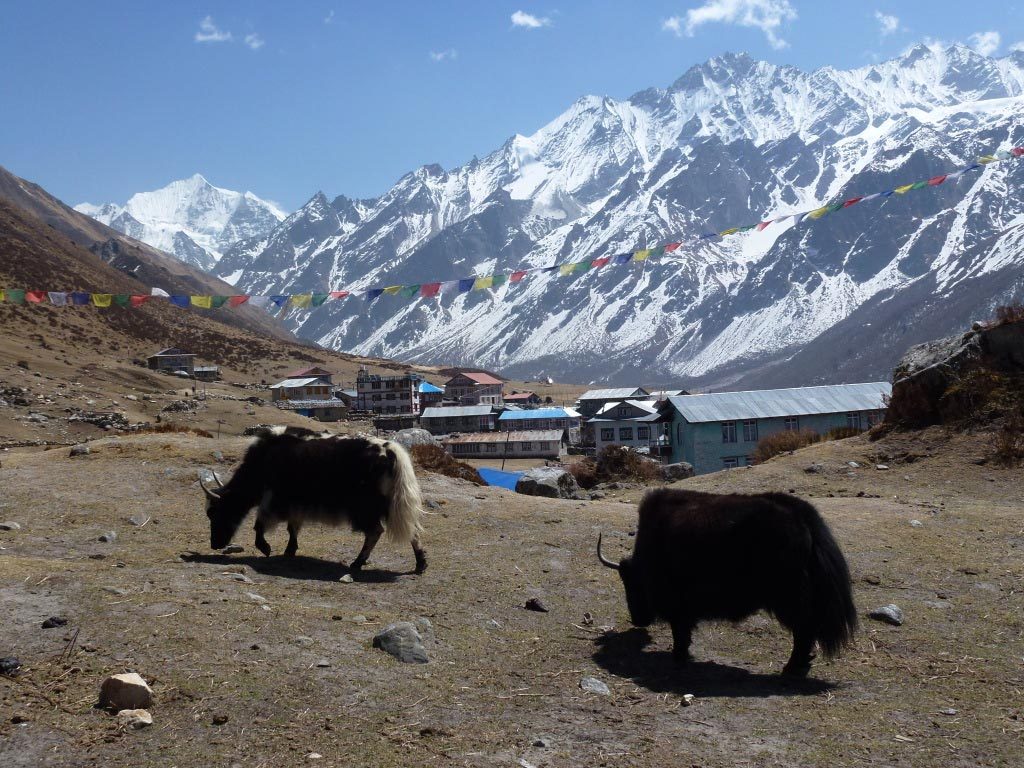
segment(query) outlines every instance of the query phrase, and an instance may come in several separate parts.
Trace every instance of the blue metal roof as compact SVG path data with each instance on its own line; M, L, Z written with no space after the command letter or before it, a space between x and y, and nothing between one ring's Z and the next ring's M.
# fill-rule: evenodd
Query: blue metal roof
M418 391L421 393L443 393L444 390L424 380L419 384Z
M667 400L688 422L693 423L850 412L885 409L885 398L891 395L891 385L887 382L863 383L766 390L687 395L671 397Z
M542 409L508 411L503 412L499 418L499 421L528 420L535 419L572 418L561 408L541 408Z

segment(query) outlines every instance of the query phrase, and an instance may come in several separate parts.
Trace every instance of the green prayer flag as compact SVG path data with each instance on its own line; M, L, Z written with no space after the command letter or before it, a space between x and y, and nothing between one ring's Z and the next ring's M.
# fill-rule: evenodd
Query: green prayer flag
M113 300L116 305L122 307L128 307L130 304L130 294L117 294L113 296Z
M399 296L403 298L411 298L417 295L420 288L420 284L413 285L407 285L402 287L398 293Z
M916 190L921 189L929 185L927 181L920 181L911 185L910 190Z
M226 304L228 300L229 296L211 296L211 308L219 308Z
M22 289L6 289L6 301L15 304L24 304L26 291Z
M313 293L311 302L313 307L318 307L325 303L328 298L330 297L330 293Z
M508 275L494 275L493 278L492 287L497 287L501 285L506 283L508 279Z

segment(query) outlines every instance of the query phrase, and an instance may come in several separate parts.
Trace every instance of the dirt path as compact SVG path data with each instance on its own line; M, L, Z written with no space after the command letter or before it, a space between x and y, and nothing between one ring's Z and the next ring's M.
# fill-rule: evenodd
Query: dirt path
M93 442L90 456L69 459L66 450L5 453L0 471L0 520L18 521L22 529L0 533L0 656L19 656L27 671L16 679L0 677L0 761L1 765L280 766L534 765L538 766L1017 765L1024 750L1024 603L1021 599L1024 506L1022 473L970 464L971 441L906 462L899 458L884 472L866 461L880 446L854 441L822 446L756 468L687 481L706 489L793 489L820 506L848 555L860 612L894 601L908 617L898 629L865 619L854 649L832 664L818 663L803 685L778 678L790 641L774 621L758 616L740 625L707 625L698 632L693 649L698 662L683 672L670 666L668 629L631 630L616 575L598 565L592 551L598 530L613 531L611 550L624 552L635 517L635 492L597 502L540 500L432 476L423 479L425 496L439 505L427 519L428 572L414 577L411 553L382 542L363 582L337 582L360 542L348 532L306 528L295 561L257 556L247 526L236 539L247 551L232 556L211 555L197 471L209 465L228 473L245 441L150 435ZM125 734L108 714L91 708L104 675L136 670L155 688L154 727ZM390 621L427 617L435 628L427 665L403 665L370 646L373 635ZM586 693L578 685L589 674L607 683L611 696ZM530 597L540 597L551 612L533 613L520 607ZM70 619L62 629L39 628L51 614ZM113 544L96 540L106 530L118 531ZM277 530L270 540L280 552L285 532Z

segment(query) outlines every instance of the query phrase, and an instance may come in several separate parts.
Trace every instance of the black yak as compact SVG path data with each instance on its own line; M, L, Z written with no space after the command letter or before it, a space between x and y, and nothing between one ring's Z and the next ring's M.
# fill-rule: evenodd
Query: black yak
M673 636L673 657L679 664L688 661L693 628L702 620L725 620L737 622L762 609L772 614L793 634L793 649L782 673L801 677L809 671L816 642L828 659L849 643L858 623L847 564L827 525L812 505L788 494L722 495L664 488L649 492L641 502L633 554L616 564L603 555L598 537L598 557L604 565L618 570L624 586L632 624L643 627L659 619L669 622Z
M282 521L286 522L290 538L284 554L291 557L297 552L297 535L303 524L310 520L336 526L346 523L365 536L363 547L350 569L357 572L365 564L384 530L394 542L411 542L419 574L427 568L426 554L420 544L422 506L419 488L408 453L398 443L371 438L320 438L312 434L264 430L247 451L241 465L226 486L214 475L219 487L214 489L201 484L206 495L211 534L210 547L219 550L227 546L251 508L258 506L255 545L266 557L272 553L264 534Z

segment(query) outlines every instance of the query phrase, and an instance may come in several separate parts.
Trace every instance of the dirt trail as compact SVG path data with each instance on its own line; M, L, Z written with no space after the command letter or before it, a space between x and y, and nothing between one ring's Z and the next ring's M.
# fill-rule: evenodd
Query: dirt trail
M864 620L854 648L834 663L817 663L807 683L788 683L778 677L790 640L774 622L761 615L739 625L705 625L692 648L699 661L683 672L671 667L669 629L631 630L616 575L598 565L593 550L598 530L608 531L611 552L624 552L635 517L636 490L596 502L541 500L433 476L422 478L425 496L439 505L427 519L428 572L414 577L411 552L381 542L363 580L349 585L338 580L360 543L351 533L307 527L294 562L256 554L247 525L236 539L247 551L227 557L211 553L197 470L213 465L226 474L244 451L245 440L150 435L94 441L89 456L69 458L67 450L6 452L0 472L0 520L18 521L22 529L0 533L0 656L19 656L27 671L16 679L0 677L0 764L6 766L130 764L134 766L442 765L631 766L729 765L930 766L1018 765L1024 745L1023 473L972 464L982 450L978 438L917 438L910 464L898 438L882 446L860 439L820 445L762 466L685 481L688 487L721 490L790 490L810 498L828 519L850 562L859 611L895 602L907 613L901 628ZM91 708L104 675L138 670L155 688L154 727L126 734L108 714ZM426 616L435 628L427 665L402 665L370 645L374 633L389 622ZM609 684L610 697L583 692L578 682L589 674ZM70 619L62 629L39 628L51 614ZM529 597L541 597L550 613L523 610ZM888 470L873 469L883 452L892 452ZM107 529L119 534L112 545L96 540ZM279 530L269 538L279 553L286 535Z

